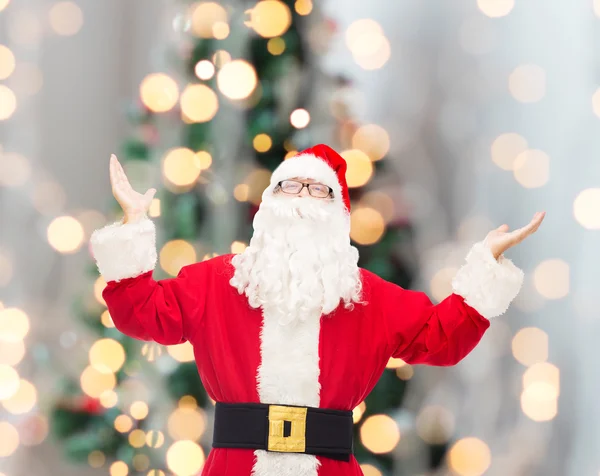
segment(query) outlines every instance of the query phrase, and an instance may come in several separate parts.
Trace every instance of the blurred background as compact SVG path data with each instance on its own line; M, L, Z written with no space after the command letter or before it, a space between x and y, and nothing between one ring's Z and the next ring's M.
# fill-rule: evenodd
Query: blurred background
M548 211L540 231L507 254L527 273L524 288L507 314L496 319L476 351L454 368L414 367L392 360L374 392L354 412L357 456L366 476L399 475L590 476L600 474L600 373L597 369L600 201L600 72L594 46L600 39L600 1L516 0L322 0L205 1L165 0L0 0L0 475L197 475L210 448L212 403L200 385L189 344L168 347L129 340L115 330L101 296L103 285L87 247L92 230L119 218L108 181L108 158L115 151L137 189L159 188L151 213L158 226L160 260L154 277L175 276L181 266L219 254L242 251L252 235L251 221L271 172L282 159L322 141L346 157L352 202L352 240L361 252L361 265L400 285L422 290L437 302L450 293L450 282L472 243L505 222L513 228L524 226L538 209Z

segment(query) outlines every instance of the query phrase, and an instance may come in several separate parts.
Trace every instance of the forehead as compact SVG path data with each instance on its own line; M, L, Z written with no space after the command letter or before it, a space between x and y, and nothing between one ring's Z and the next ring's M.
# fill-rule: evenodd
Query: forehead
M313 179L305 177L294 177L289 180L301 181L299 182L310 183L319 183L319 182Z

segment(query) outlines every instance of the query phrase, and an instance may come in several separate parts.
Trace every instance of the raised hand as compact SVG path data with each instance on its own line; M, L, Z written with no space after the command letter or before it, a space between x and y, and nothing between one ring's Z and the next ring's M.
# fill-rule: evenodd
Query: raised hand
M149 189L145 194L141 194L133 190L123 169L116 156L113 154L110 159L110 165L109 167L112 192L115 198L123 210L124 214L124 219L123 223L140 221L146 214L157 190L153 188Z
M484 242L492 252L495 258L498 259L506 250L522 241L528 236L537 231L545 216L546 212L537 212L529 224L519 229L509 232L509 227L505 224L496 229L491 231L487 236Z

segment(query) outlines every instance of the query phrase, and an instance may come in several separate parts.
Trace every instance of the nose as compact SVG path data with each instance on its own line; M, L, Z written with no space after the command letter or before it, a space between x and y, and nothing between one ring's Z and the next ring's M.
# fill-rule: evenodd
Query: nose
M298 196L303 197L309 196L310 195L308 189L308 187L304 187L298 195Z

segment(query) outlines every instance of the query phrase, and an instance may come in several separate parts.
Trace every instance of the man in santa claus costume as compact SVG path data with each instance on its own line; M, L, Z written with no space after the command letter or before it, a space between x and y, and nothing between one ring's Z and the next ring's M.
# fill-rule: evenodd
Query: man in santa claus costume
M273 174L254 219L254 236L244 252L237 255L225 255L183 267L177 277L158 281L152 279L156 261L155 226L146 213L156 190L138 194L131 187L118 160L111 156L110 175L114 195L124 210L124 219L94 232L90 241L99 270L107 283L103 295L116 328L132 338L170 345L191 342L200 377L209 396L216 402L213 448L203 469L203 476L357 476L363 474L352 452L352 410L371 392L392 356L413 364L447 366L456 364L476 346L489 326L489 320L504 313L522 285L523 273L501 253L537 230L545 214L538 212L528 226L509 233L506 224L488 234L485 240L475 244L453 281L453 294L435 305L424 293L401 288L358 266L358 251L350 244L350 207L344 159L326 145L318 145L282 162Z

